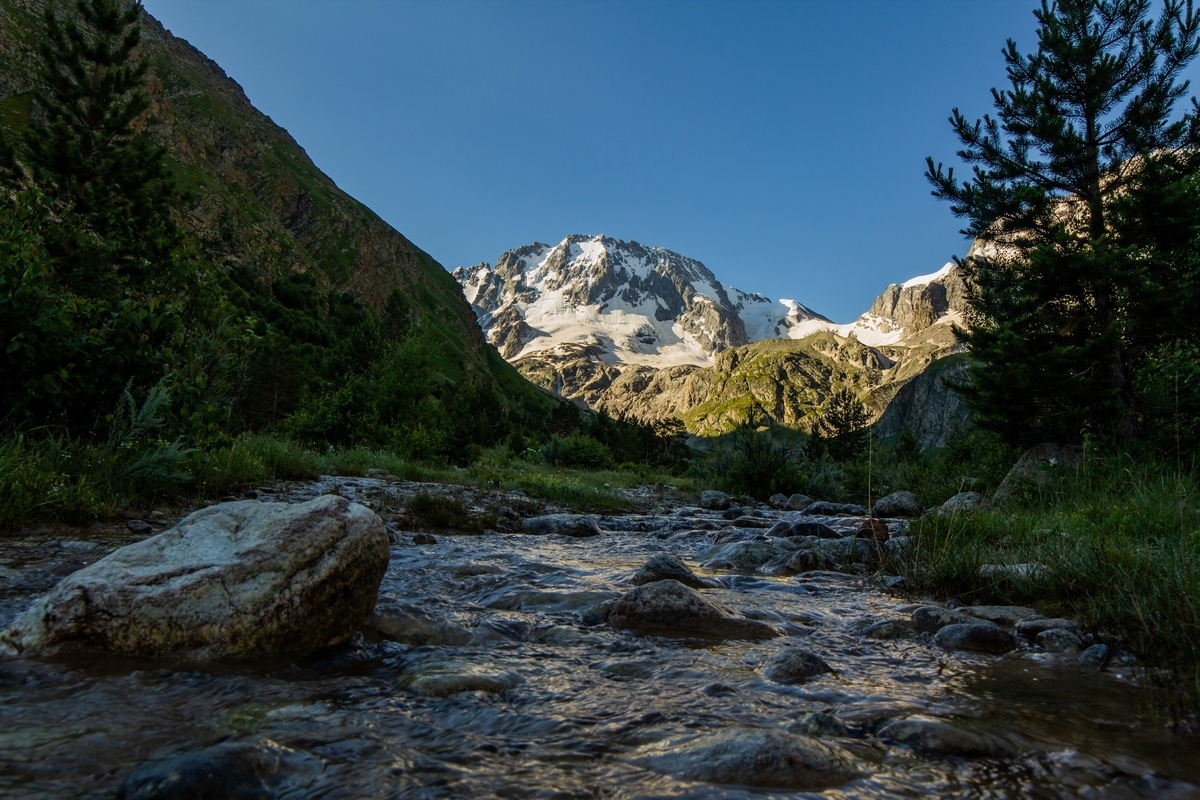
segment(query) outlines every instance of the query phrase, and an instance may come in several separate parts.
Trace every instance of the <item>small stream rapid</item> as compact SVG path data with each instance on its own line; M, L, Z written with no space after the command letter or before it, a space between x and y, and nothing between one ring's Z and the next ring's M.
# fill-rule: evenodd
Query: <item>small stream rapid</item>
M909 600L882 593L864 576L820 571L787 577L695 570L718 584L703 593L742 615L771 623L787 635L764 641L702 641L641 635L597 624L595 607L629 590L628 577L656 553L673 553L691 565L728 523L708 511L663 507L662 513L601 518L602 536L582 539L514 534L439 537L435 545L394 544L379 599L428 643L414 646L368 635L346 647L310 655L212 664L149 662L107 657L60 660L0 658L0 796L7 798L113 798L124 780L146 763L230 742L269 747L279 763L268 783L275 798L796 798L1200 798L1200 744L1150 717L1144 693L1113 673L1087 674L1076 662L949 653L924 637L880 641L862 635L871 623L906 618ZM806 730L811 713L827 714L844 728L826 736L867 765L868 774L819 793L753 788L680 778L646 755L714 731ZM120 531L87 536L47 531L0 539L0 627L64 575L136 537ZM913 748L876 735L884 721L913 714L939 718L1008 743L1006 755L985 758L953 756ZM797 685L774 684L759 669L773 654L798 644L822 656L836 671ZM390 489L383 481L341 481L337 489L371 504ZM292 487L285 499L303 500L334 488L328 481Z

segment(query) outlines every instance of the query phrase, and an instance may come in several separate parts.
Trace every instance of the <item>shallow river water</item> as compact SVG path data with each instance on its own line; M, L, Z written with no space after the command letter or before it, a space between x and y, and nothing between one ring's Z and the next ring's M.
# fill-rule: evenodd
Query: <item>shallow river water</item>
M0 798L113 798L124 780L145 763L229 742L274 743L283 763L270 784L280 798L651 798L819 797L1124 798L1200 798L1200 743L1165 727L1147 714L1144 694L1113 673L1086 674L1075 664L942 651L927 638L879 641L861 635L866 625L909 616L898 609L912 601L875 590L863 576L820 571L787 577L696 570L719 584L703 592L733 610L776 626L787 635L764 641L703 641L638 635L597 624L594 607L629 590L628 576L656 553L673 552L691 565L718 533L695 528L719 517L667 509L665 515L601 519L604 535L585 539L511 534L439 536L436 545L395 544L380 601L425 622L432 644L416 646L366 638L347 647L308 656L202 665L95 658L54 661L0 657ZM794 729L807 712L826 712L845 725L847 735L828 738L860 759L868 773L840 786L807 793L683 780L648 755L714 731ZM64 574L131 540L127 534L61 539L42 535L0 540L0 626L6 623ZM1009 742L1011 755L967 759L923 752L875 735L882 721L911 714L942 718ZM822 656L836 670L797 686L767 681L759 669L776 651L797 644ZM294 490L293 500L330 488L318 484ZM342 491L378 491L370 481L358 481Z

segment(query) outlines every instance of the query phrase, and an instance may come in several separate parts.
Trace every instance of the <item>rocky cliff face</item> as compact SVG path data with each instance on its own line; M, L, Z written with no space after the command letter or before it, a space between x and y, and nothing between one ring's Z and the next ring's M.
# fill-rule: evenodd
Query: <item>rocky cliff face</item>
M959 321L965 308L965 286L960 272L953 263L948 263L935 273L910 279L902 284L891 284L876 298L870 309L854 323L852 330L861 341L877 346L898 344L939 323L947 324Z

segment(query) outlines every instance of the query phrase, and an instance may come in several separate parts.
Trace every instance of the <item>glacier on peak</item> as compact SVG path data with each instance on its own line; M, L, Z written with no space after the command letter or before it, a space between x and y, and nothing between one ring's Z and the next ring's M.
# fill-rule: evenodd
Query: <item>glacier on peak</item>
M791 298L774 301L759 293L746 292L724 284L703 263L666 249L599 235L571 234L555 245L537 242L505 252L496 261L453 270L486 335L506 359L515 361L533 354L557 352L565 345L583 349L594 361L664 368L688 365L708 367L721 350L770 339L800 339L825 330L872 347L899 344L907 334L950 319L961 306L962 283L952 262L931 274L888 286L867 312L849 324L837 324Z

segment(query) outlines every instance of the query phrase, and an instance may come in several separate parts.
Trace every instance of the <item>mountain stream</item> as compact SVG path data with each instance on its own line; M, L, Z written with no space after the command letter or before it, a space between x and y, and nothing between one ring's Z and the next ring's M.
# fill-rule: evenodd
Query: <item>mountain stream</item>
M1200 798L1200 747L1149 714L1145 693L1118 672L1087 672L1075 661L1053 659L1031 647L1007 657L948 652L925 636L880 640L862 634L872 623L908 619L912 601L875 589L865 575L818 571L783 577L696 568L698 554L732 531L720 514L666 503L655 512L599 518L604 535L581 539L514 534L446 535L420 547L399 535L380 594L380 605L396 609L425 644L402 644L371 634L341 648L306 656L201 664L95 657L53 660L0 657L0 796L12 799L145 797L122 783L141 769L210 763L229 770L230 797L327 798L920 798ZM701 593L742 615L768 623L785 635L765 640L703 640L638 634L601 624L595 608L629 591L630 574L660 552L676 554L713 584ZM49 529L0 539L0 627L6 624L64 575L137 538L124 530L93 533ZM858 766L849 780L806 782L763 732L812 735L846 753ZM777 684L762 673L772 655L798 645L822 657L834 670L797 684ZM397 486L368 478L292 485L274 499L300 500L335 490L373 505ZM889 721L907 718L929 725L948 723L982 748L963 748L934 737L907 744L883 734ZM715 776L708 767L726 757L741 758L738 778ZM220 761L225 756L240 746L251 756ZM237 782L242 768L256 773L244 785ZM822 520L845 530L846 518ZM762 510L767 522L785 512ZM762 529L739 534L761 539Z

